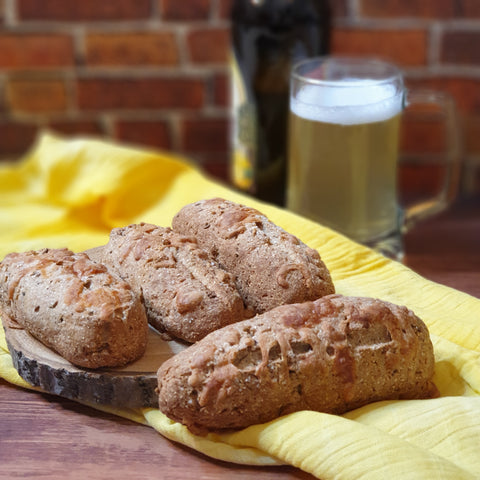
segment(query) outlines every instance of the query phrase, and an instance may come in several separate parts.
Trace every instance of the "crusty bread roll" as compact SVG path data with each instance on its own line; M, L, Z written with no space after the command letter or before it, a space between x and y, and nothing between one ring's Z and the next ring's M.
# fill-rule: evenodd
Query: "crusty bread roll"
M181 209L172 221L172 228L182 234L195 237L200 246L206 250L219 264L233 275L246 306L255 313L262 313L282 304L298 303L319 298L335 291L329 272L318 253L303 243L297 238L276 225L257 210L222 199L216 198L190 204Z
M83 253L76 254L66 249L43 249L21 253L10 253L0 264L0 308L3 320L24 328L41 342L54 350L73 364L81 367L92 368L121 366L139 358L146 350L148 325L144 308L140 300L127 283L104 266L92 261Z
M266 313L214 332L162 364L158 371L159 409L169 417L185 425L194 433L201 434L211 430L235 429L269 421L285 414L305 409L339 414L371 402L388 399L407 399L429 397L436 391L432 381L434 370L433 348L426 325L411 311L405 308L375 299L330 295L312 302L281 306Z
M166 339L177 338L190 342L198 341L213 330L247 318L242 299L233 281L233 277L208 257L207 253L198 246L195 240L175 232L168 228L142 223L112 230L108 244L97 254L103 263L116 272L130 284L135 292L142 296L146 308L148 320Z

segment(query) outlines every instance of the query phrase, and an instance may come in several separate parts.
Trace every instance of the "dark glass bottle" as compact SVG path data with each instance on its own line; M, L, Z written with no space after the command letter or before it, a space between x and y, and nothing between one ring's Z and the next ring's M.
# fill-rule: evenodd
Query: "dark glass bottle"
M330 14L328 0L234 0L232 11L232 97L233 109L232 132L232 181L235 186L263 200L283 206L285 202L286 178L287 132L289 101L289 75L292 64L303 58L327 54L329 48Z

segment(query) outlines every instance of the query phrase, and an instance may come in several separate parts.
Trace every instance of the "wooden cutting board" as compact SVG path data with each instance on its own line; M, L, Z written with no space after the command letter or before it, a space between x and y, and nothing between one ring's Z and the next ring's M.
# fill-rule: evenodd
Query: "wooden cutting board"
M188 346L175 341L165 341L150 327L146 352L140 359L122 368L96 369L97 370L82 369L73 365L30 335L26 330L4 325L6 340L15 367L21 377L32 385L38 387L47 392L78 401L120 407L158 407L157 395L155 391L157 384L156 373L159 367L164 361Z

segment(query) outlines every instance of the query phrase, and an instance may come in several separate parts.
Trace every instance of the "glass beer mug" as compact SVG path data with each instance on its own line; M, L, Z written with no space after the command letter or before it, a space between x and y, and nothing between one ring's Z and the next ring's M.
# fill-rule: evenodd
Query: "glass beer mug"
M451 98L438 92L406 92L401 71L395 65L375 59L339 57L319 57L305 60L295 65L291 72L290 100L287 208L333 229L392 258L401 260L403 256L402 232L417 220L431 215L446 207L454 194L455 173L458 156L458 136L456 132L455 109ZM398 180L400 128L402 116L412 106L421 104L427 107L423 111L436 115L445 127L447 141L441 154L436 152L436 160L447 165L441 190L432 197L402 208L397 190Z

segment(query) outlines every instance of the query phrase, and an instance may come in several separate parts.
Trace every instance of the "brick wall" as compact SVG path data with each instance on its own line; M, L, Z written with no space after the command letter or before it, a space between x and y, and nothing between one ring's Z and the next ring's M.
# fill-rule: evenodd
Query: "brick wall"
M174 150L192 157L214 174L225 176L228 154L228 78L227 57L229 37L229 3L219 0L0 0L0 158L16 158L31 145L39 127L47 127L69 134L83 133L105 136L127 142Z
M407 86L411 88L432 88L446 91L452 95L458 107L462 150L462 171L460 183L461 190L465 195L480 192L480 0L331 0L335 15L332 39L332 52L346 54L377 54L392 60L402 67L406 75Z
M47 127L69 134L83 133L104 136L126 142L173 150L189 156L215 175L226 178L228 155L228 75L229 9L231 0L0 0L0 159L18 158L32 143L39 128ZM454 96L459 107L464 149L462 187L466 193L480 190L480 0L332 0L333 19L332 48L333 53L378 54L397 62L406 72L408 83L413 86L429 86L446 90Z

